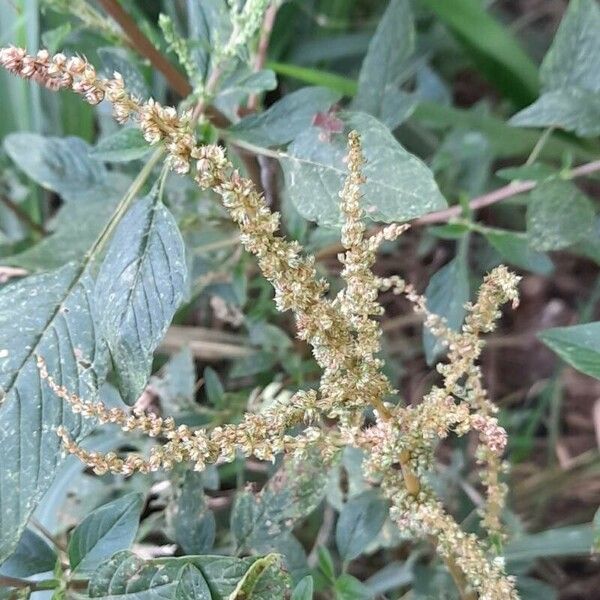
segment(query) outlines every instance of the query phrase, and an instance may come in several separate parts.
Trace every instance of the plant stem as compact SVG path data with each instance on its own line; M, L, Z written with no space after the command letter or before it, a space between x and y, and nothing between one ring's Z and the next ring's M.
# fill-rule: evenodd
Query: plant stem
M537 159L542 150L546 143L549 138L554 131L554 127L548 127L540 137L531 152L531 153L525 163L525 166L528 166L534 163Z
M458 591L461 600L477 600L477 594L473 591L467 591L468 587L465 577L462 571L451 556L448 556L443 558Z
M265 65L271 35L279 7L279 2L274 0L269 6L265 14L260 34L257 51L253 67L255 72L260 71ZM258 110L259 94L252 94L249 98L247 105L247 109L252 112Z
M538 185L537 181L527 180L529 181L513 182L496 190L475 198L468 203L471 210L477 210L483 208L525 192L530 191ZM457 205L446 209L428 214L413 221L413 225L422 225L445 222L460 215L462 211L462 207ZM600 159L580 166L573 169L565 175L565 179L572 179L594 173L600 171Z
M192 91L192 87L183 75L159 52L117 0L97 0L103 8L120 26L131 42L134 48L149 60L156 69L162 73L169 83L169 84L180 96L185 97L189 95Z
M225 130L219 130L219 136L225 139L233 145L246 150L254 154L273 158L279 160L287 156L284 152L268 149L243 140L237 139L229 132Z
M212 99L214 95L222 73L220 65L216 65L213 70L208 80L199 100L193 110L191 119L193 124L197 123L201 115L204 114L207 108L208 101ZM229 121L227 118L227 125L229 125Z
M6 576L0 576L0 586L22 589L29 588L32 592L55 589L60 583L58 579L53 579L38 581L32 581Z
M108 222L89 251L84 262L85 267L91 260L101 252L104 248L122 217L127 211L151 173L153 169L164 156L165 150L161 147L155 151L148 161L141 170L119 203Z
M31 216L17 204L4 195L0 194L0 202L10 210L16 217L33 231L42 236L46 235L47 233L43 226L34 220L33 220Z
M32 525L41 533L60 551L66 554L67 550L66 546L55 536L41 523L35 518L32 518Z

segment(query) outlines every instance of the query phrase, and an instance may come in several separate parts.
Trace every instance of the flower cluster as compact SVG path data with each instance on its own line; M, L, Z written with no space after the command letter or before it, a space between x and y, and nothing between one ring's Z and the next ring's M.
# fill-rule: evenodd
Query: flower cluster
M329 442L316 427L306 427L302 435L296 436L285 435L289 428L306 422L314 396L311 392L300 392L286 402L277 402L267 410L260 414L247 413L240 424L215 427L209 432L203 429L191 429L184 425L177 426L172 418L163 418L153 413L136 408L131 413L119 408L108 408L103 403L84 400L58 384L49 373L43 359L38 356L37 363L41 378L57 396L69 404L73 412L87 418L96 418L100 424L115 424L123 430L142 433L152 438L160 437L167 440L165 444L153 446L148 459L136 454L130 454L124 460L113 453L88 452L71 439L67 431L61 426L57 431L68 453L75 455L98 474L109 472L129 475L135 472L149 473L162 469L169 470L175 463L191 462L198 471L204 470L207 464L233 461L239 451L246 457L254 456L262 460L274 460L276 456L284 452L302 458L309 446L320 446L325 455L333 454L328 447Z
M241 5L235 0L229 3L233 9L231 13L233 25L233 30L229 40L222 50L224 57L233 57L241 48L245 48L261 26L264 14L269 5L270 0L247 0Z
M190 115L186 114L180 116L173 107L164 107L152 99L143 102L126 91L124 80L120 73L115 72L112 78L99 77L94 67L82 57L67 57L60 53L52 56L45 50L40 50L35 56L27 54L25 50L16 47L0 48L0 64L10 72L26 79L30 79L52 90L70 89L81 96L88 104L96 105L105 99L112 104L114 118L122 124L133 118L137 120L146 141L151 145L164 142L169 153L169 159L174 170L181 174L188 173L190 166L191 153L195 143L189 122Z
M328 296L328 282L317 276L314 257L304 255L300 245L279 235L279 214L272 212L251 181L236 170L223 149L216 145L196 145L188 117L150 100L143 103L127 94L121 76L102 80L85 60L40 52L33 58L17 47L0 50L0 64L14 73L56 89L71 88L93 104L105 99L112 103L118 121L135 118L149 144L165 143L171 167L182 174L192 171L199 186L214 190L240 231L241 244L256 257L261 272L273 284L277 309L294 312L298 337L308 342L323 372L318 390L296 393L291 399L276 402L261 413L247 413L239 423L204 430L175 425L174 420L136 410L132 414L79 398L55 382L41 359L38 365L42 377L58 397L70 404L74 412L164 440L145 457L134 453L122 459L116 453L102 454L83 450L62 427L58 432L67 451L77 456L98 473L113 472L125 474L167 469L179 462L190 462L200 470L210 463L233 460L237 452L268 461L283 453L299 457L316 448L328 460L346 443L366 450L365 473L381 482L381 489L391 501L393 519L402 527L431 539L457 580L465 580L464 587L486 600L517 599L513 580L505 574L501 558L493 558L493 547L471 534L466 534L445 510L426 481L433 468L436 443L450 434L464 435L473 430L480 440L477 454L488 499L482 523L497 537L506 488L500 480L506 435L495 418L496 409L484 390L478 361L483 345L479 335L493 330L503 302L517 303L517 278L504 267L497 267L485 278L475 303L467 305L467 316L461 331L452 331L442 318L429 312L425 298L398 276L380 279L371 272L380 242L394 239L407 228L403 225L391 225L369 239L365 235L361 197L363 159L358 133L349 134L348 176L340 195L343 252L340 256L346 287L333 298ZM381 329L375 318L383 313L377 297L381 289L404 295L448 350L447 361L437 366L441 381L414 408L386 401L396 392L383 372L379 354ZM331 419L337 426L324 430L323 419ZM369 407L374 410L374 423L365 418Z
M460 575L456 574L457 578L465 578L469 588L476 591L480 600L513 600L518 598L514 578L505 575L503 560L498 557L490 559L487 555L484 546L475 534L465 533L451 516L447 514L443 507L430 490L423 490L417 495L411 495L402 489L402 485L395 474L389 472L382 482L382 487L392 504L390 515L404 531L408 531L419 537L431 537L435 540L438 553L447 560L448 565L459 570Z

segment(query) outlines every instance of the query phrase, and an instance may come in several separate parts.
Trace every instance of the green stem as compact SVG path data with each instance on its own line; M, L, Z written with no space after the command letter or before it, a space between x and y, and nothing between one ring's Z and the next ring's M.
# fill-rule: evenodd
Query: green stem
M57 588L60 583L60 581L56 579L51 579L39 581L34 581L6 576L0 576L0 586L21 589L25 589L27 588L33 592L34 591L52 590Z
M42 237L47 234L43 226L34 220L27 211L4 195L0 194L0 202L10 210L15 216L32 230L38 237Z
M116 227L133 202L154 168L164 156L165 150L161 147L155 151L134 180L129 188L119 203L110 219L96 240L86 256L84 263L84 267L88 265L105 247Z
M536 161L544 147L546 143L554 131L554 127L548 127L540 137L531 152L528 158L525 163L525 166L528 166L532 164Z
M218 131L218 136L236 146L257 155L265 156L279 160L283 157L288 156L284 152L272 150L237 138L226 130L220 129Z

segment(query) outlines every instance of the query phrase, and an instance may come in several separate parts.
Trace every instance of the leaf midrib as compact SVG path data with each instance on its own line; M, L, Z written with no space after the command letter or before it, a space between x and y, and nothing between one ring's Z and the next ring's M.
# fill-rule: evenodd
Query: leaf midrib
M67 289L61 301L53 312L41 331L35 338L35 342L21 363L15 371L14 375L4 391L6 399L15 386L20 374L24 367L36 352L42 340L50 327L60 312L70 295L85 273L88 265L85 263L76 272L73 280ZM0 401L0 406L3 404Z
M154 199L150 208L151 212L146 229L141 237L139 247L139 256L137 260L137 265L134 279L127 292L124 304L119 319L119 325L122 326L128 312L128 308L131 304L131 298L141 278L142 266L146 256L146 252L150 242L150 237L155 224L159 200L158 197Z

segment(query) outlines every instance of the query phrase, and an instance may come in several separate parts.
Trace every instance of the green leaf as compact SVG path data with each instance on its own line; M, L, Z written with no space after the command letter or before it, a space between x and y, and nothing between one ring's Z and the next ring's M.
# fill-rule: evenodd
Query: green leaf
M298 539L288 530L276 538L270 545L273 552L281 555L286 570L294 583L298 581L310 573L306 551Z
M107 600L180 600L189 598L190 593L198 592L204 593L207 587L210 591L209 600L242 600L242 597L233 595L242 581L253 582L252 594L244 600L273 600L284 595L267 596L259 592L270 584L260 580L273 578L273 571L264 568L272 564L272 558L254 567L261 559L227 557L223 556L194 556L148 560L144 560L130 552L124 551L117 554L101 565L91 577L88 592L89 598L103 598ZM204 578L205 588L199 577ZM197 600L205 600L201 594Z
M590 233L585 239L569 248L569 252L588 258L600 265L600 218L597 217Z
M206 394L209 401L214 407L222 407L225 394L225 391L222 383L217 373L210 367L206 367L203 375Z
M43 187L59 194L67 200L74 199L81 195L81 191L101 186L106 177L106 171L101 163L90 157L90 148L88 144L79 138L75 137L58 138L54 137L46 137L32 133L19 132L8 135L4 140L4 148L15 164L21 170L34 181Z
M410 555L405 562L395 561L387 564L381 569L369 577L365 584L372 594L376 596L385 594L395 589L410 585L414 577L414 567L418 554L415 553Z
M185 476L175 504L171 518L174 535L174 539L186 554L201 554L211 550L214 544L216 529L216 522L214 514L208 507L204 491L203 475L189 470Z
M288 143L304 130L311 126L314 117L317 113L326 111L341 98L340 94L327 88L319 87L306 87L291 93L285 96L262 113L248 116L231 127L229 131L237 138L259 145L269 147Z
M466 131L458 129L448 134L435 154L431 166L437 178L445 190L449 189L457 196L467 194L471 196L475 196L482 193L486 188L491 165L494 157L490 143L486 136L477 131Z
M530 180L540 182L549 179L557 177L558 173L556 169L548 165L540 163L535 163L530 165L525 165L517 167L511 167L500 169L494 174L502 179L509 181L521 181Z
M531 577L520 576L517 580L517 589L521 599L524 600L558 600L558 592L554 587L539 580Z
M192 45L192 55L202 81L206 81L209 73L211 53L217 44L229 38L232 26L227 5L225 0L205 0L201 3L194 0L187 0L187 6L189 18L189 39Z
M598 73L598 63L600 59L600 8L595 0L573 0L569 5L550 49L544 59L540 71L544 92L536 102L514 116L510 121L511 125L529 127L557 127L573 132L583 137L593 137L600 134L600 77Z
M534 560L540 558L585 555L589 554L593 539L593 530L591 524L575 525L548 530L540 533L522 536L508 543L505 549L505 557L507 561L517 561Z
M422 4L432 10L454 33L467 48L470 56L479 68L505 95L521 105L529 103L537 95L538 87L537 67L508 30L486 11L485 4L477 0L454 0L451 4L445 0L420 0Z
M112 47L104 47L97 50L103 66L102 72L110 79L115 71L122 75L127 91L140 99L145 99L149 97L150 93L144 77L135 63L130 52L122 48Z
M484 228L481 231L487 240L507 262L518 267L543 275L548 275L553 271L554 267L552 260L545 254L532 249L529 244L527 235L522 233L498 229Z
M269 69L263 69L259 71L253 71L245 64L240 66L227 77L222 80L219 92L213 104L233 121L238 120L237 109L244 100L251 94L258 94L266 91L275 89L277 86L277 80L273 71Z
M56 28L46 31L41 36L43 47L47 49L50 54L56 54L64 45L65 41L71 32L72 28L71 23L67 21Z
M438 102L422 100L415 109L414 119L433 129L459 128L478 131L486 136L496 157L513 157L518 154L529 154L539 140L539 133L531 131L511 129L503 120L485 113L480 110L462 109L442 104ZM357 83L352 79L321 70L271 61L267 64L279 74L310 84L328 87L348 96L356 95ZM595 160L597 153L578 141L552 134L541 151L541 157L561 160L566 149L575 156L585 160Z
M338 225L340 220L338 193L346 176L345 156L348 131L354 129L360 133L366 162L363 171L367 181L363 187L366 214L373 220L389 222L404 221L444 207L446 203L439 191L430 171L421 160L407 152L397 141L383 124L373 117L364 113L343 113L342 117L346 126L345 134L331 134L327 140L320 128L311 127L300 134L290 146L282 161L287 191L301 215L322 225Z
M53 549L39 536L30 529L25 529L21 537L15 550L11 555L0 567L0 575L19 578L27 578L37 574L49 572L53 570L57 560L57 556Z
M409 74L409 59L415 48L415 33L413 20L408 0L392 0L383 15L371 41L360 71L358 82L358 91L352 106L354 110L366 112L380 119L392 129L408 117L414 108L416 100L400 91L400 85Z
M390 130L394 130L411 116L417 108L418 102L418 97L413 93L407 93L400 90L392 94L387 94L382 103L380 119Z
M445 318L449 327L454 330L458 330L461 326L466 313L465 304L469 301L470 291L468 269L466 258L466 252L459 250L458 255L451 261L435 273L431 278L425 292L429 311ZM428 329L423 327L423 341L427 364L433 364L443 348L436 338Z
M335 90L344 95L349 96L355 95L357 91L357 83L352 79L318 69L303 67L293 64L284 63L273 61L267 61L266 66L278 74L302 81L307 84L326 87Z
M369 490L350 499L344 506L340 514L336 527L336 544L341 557L344 562L350 561L360 555L375 538L383 526L388 513L388 505L378 494L376 490Z
M154 384L158 389L161 399L168 404L170 413L177 412L193 404L195 395L196 373L193 355L187 346L179 352L173 355L166 364L162 367L163 378L154 382Z
M411 593L414 593L416 600L425 600L443 598L446 600L459 600L459 597L450 574L446 568L439 564L425 564L421 563L416 565L414 569L414 575L411 589Z
M289 531L292 525L309 515L324 498L327 474L321 461L314 457L302 463L291 459L286 460L284 464L255 497L250 491L238 494L231 517L231 528L236 540L238 548L252 548L262 552L270 550L277 539Z
M90 155L97 160L108 162L126 162L141 158L149 152L150 148L139 128L135 127L120 129L114 133L102 138L90 152Z
M73 570L79 573L88 572L95 569L100 563L119 551L128 549L134 540L138 527L143 501L142 495L138 493L131 493L106 504L98 508L88 515L74 530L69 541L68 552L70 565Z
M329 582L335 582L335 568L332 556L326 546L319 546L318 551L318 562L319 570L325 577Z
M600 93L593 93L580 88L574 88L553 90L543 94L535 103L521 111L511 118L509 124L518 127L554 127L573 132L582 137L594 137L600 135Z
M179 581L175 594L176 600L212 600L212 596L208 585L200 570L192 564L187 564L182 570L179 576Z
M42 357L55 381L81 397L94 400L106 369L106 354L95 323L97 314L93 294L93 282L89 274L78 265L68 264L61 269L29 277L0 290L0 454L3 458L0 473L0 563L11 553L30 515L49 486L61 461L60 441L55 432L56 426L63 425L75 439L87 430L81 417L75 414L55 395L41 378L36 362L38 356Z
M357 579L349 574L343 573L337 580L335 584L335 600L368 600L373 597L368 588Z
M596 0L572 0L569 4L551 47L545 57L540 70L540 75L545 90L580 88L590 91L600 92L600 77L598 71L598 63L600 59L600 37L598 33L600 29L600 9Z
M68 262L80 260L85 254L105 226L113 212L120 198L121 194L112 189L96 187L88 192L80 192L76 197L73 193L72 200L61 207L54 220L56 225L52 234L42 239L39 243L16 255L3 259L2 263L24 268L30 270L47 270L61 267Z
M372 36L372 31L364 31L360 31L345 33L338 31L327 33L321 31L318 37L312 36L297 41L288 56L294 64L309 65L318 65L342 59L350 59L365 56Z
M87 469L86 465L74 456L68 456L57 471L53 482L50 488L43 497L33 514L34 518L51 533L60 530L63 525L64 510L72 497L80 495L82 482L86 483L91 480L84 473ZM113 450L124 443L124 434L112 428L107 428L81 439L80 445L86 450L106 453ZM104 384L99 392L99 398L102 402L108 400L107 405L114 406L118 404L109 401L115 399L107 397L118 394L110 384ZM103 486L102 480L93 479L92 486Z
M184 244L173 216L159 200L156 193L137 201L119 224L111 241L97 278L96 293L98 304L104 308L101 320L101 327L111 353L121 394L128 404L135 402L145 387L151 370L153 353L162 338L186 292L187 271L184 253Z
M313 593L314 585L312 576L306 575L295 587L292 596L291 600L313 600Z
M511 157L529 154L539 140L539 133L535 131L519 130L512 128L502 120L478 110L471 109L467 110L448 106L433 102L421 102L415 111L414 118L427 127L436 129L459 128L479 131L488 139L495 157ZM561 161L566 150L583 160L594 160L598 154L579 142L554 134L549 137L540 154L541 157Z
M358 495L367 490L371 489L371 487L364 477L363 464L365 457L364 451L347 445L342 452L341 457L341 461L330 470L327 494L327 502L338 511L342 510L345 499Z
M567 327L548 329L539 334L540 339L570 365L582 372L593 377L600 379L600 321Z
M256 560L250 567L242 579L238 584L234 592L229 596L228 600L272 600L276 598L284 598L286 590L288 589L288 579L281 570L280 557L275 554L270 554Z
M572 182L562 181L551 181L538 185L529 195L527 214L527 233L529 237L530 244L534 249L543 251L558 250L584 240L592 231L595 220L595 212L591 201Z
M231 515L230 524L231 531L236 541L237 547L241 549L246 546L251 545L254 532L255 524L256 502L253 494L249 491L242 491L237 494Z

